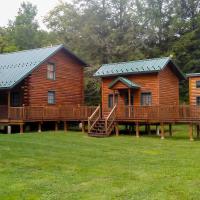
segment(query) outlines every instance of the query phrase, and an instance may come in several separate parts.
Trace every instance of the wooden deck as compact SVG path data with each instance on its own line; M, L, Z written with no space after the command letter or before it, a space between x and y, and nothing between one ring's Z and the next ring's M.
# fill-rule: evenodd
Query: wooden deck
M131 106L117 107L116 112L116 120L119 121L133 121L154 122L200 122L200 106L179 105L166 106L162 105L163 106Z
M53 106L45 107L47 106L24 107L10 107L9 109L5 106L0 106L0 122L8 122L16 121L14 122L21 121L25 122L44 121L87 121L89 117L93 114L97 107L95 106L81 106L76 105L72 106ZM200 106L178 105L173 106L126 106L122 107L117 106L115 110L115 121L130 122L138 121L145 122L200 122ZM103 118L103 112L102 115Z
M15 123L13 124L19 123L46 121L87 121L89 116L91 116L94 111L97 108L94 106L77 106L79 105L73 106L53 106L45 107L47 106L17 107L11 107L9 108L5 106L1 106L0 109L0 123L11 123L9 124Z

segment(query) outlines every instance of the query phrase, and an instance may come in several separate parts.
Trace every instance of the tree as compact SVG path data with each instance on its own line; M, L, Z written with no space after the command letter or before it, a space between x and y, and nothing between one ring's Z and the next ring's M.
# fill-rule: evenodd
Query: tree
M19 50L30 49L40 47L47 44L50 44L50 41L48 39L48 33L45 31L40 30L39 27L38 23L35 19L35 18L37 14L37 7L28 2L27 3L23 2L14 21L10 21L9 25L10 33L9 31L10 37Z

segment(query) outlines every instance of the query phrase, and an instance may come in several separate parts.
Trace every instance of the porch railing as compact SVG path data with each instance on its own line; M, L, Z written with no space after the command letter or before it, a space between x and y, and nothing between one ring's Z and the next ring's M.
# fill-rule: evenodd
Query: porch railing
M129 106L117 107L116 116L116 118L120 120L121 119L138 120L165 121L200 121L200 106L179 105L175 105L169 106L162 105L160 106Z
M89 118L88 116L88 132L90 132L96 123L101 117L101 108L100 104Z
M21 120L30 121L55 120L87 120L89 116L93 113L96 108L95 106L46 106L32 106L28 107L10 107L9 110L9 119L12 120Z
M108 134L116 118L116 111L117 105L115 105L109 114L105 119L105 129L107 130L105 130L107 134Z

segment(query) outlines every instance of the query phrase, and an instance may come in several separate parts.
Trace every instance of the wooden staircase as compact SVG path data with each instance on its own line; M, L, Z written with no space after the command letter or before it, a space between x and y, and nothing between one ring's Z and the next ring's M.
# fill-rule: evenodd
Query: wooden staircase
M115 127L115 121L116 113L115 115L116 108L116 104L111 111L103 113L103 116L101 116L101 110L100 106L96 109L92 115L88 118L88 135L94 137L106 137L110 136Z

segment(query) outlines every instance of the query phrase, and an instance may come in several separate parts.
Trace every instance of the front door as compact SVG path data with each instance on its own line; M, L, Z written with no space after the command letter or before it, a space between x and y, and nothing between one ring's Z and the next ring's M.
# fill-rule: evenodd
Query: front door
M133 106L134 104L134 95L133 91L131 91L130 100L130 104L129 101L129 94L127 90L124 95L124 105L126 106L130 105Z
M134 113L134 107L133 109L134 101L134 95L133 91L130 91L130 98L129 95L129 91L126 91L124 97L125 112L126 117L131 117Z

